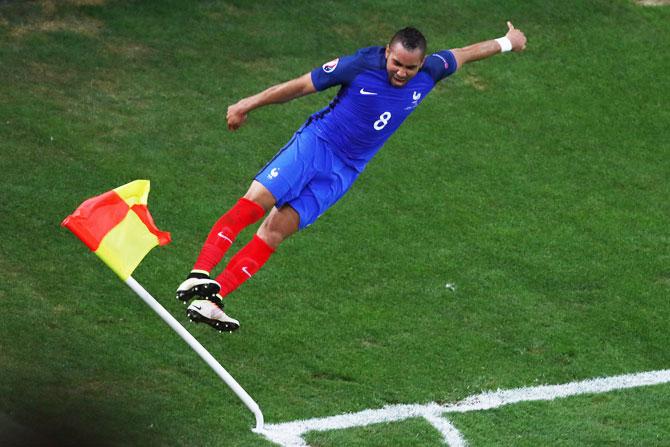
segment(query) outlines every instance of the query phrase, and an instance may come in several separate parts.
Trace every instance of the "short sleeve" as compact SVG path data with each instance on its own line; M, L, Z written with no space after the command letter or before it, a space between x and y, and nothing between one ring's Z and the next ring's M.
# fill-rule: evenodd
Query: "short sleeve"
M333 86L338 85L347 84L364 68L361 63L361 59L357 53L356 55L344 56L325 63L320 67L315 68L311 73L311 79L317 91L321 91Z
M457 61L452 51L448 50L443 50L427 56L423 67L431 76L436 83L442 79L451 75L457 70Z

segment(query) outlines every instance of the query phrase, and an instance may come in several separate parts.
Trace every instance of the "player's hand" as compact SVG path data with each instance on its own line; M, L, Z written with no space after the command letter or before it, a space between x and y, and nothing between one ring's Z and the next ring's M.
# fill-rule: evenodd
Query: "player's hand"
M246 110L240 104L239 102L228 107L226 116L228 129L232 131L236 130L245 122L247 118L247 114Z
M512 44L512 50L516 52L525 50L527 40L524 34L521 30L516 29L510 21L507 21L508 29L506 36Z

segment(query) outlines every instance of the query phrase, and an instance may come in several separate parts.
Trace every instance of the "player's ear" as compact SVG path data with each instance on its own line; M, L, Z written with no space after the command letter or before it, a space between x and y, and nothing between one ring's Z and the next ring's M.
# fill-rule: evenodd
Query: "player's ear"
M425 53L422 58L421 62L419 66L419 69L421 69L425 61L427 56L426 55Z
M388 44L386 46L385 53L385 57L387 60L390 54L390 48Z

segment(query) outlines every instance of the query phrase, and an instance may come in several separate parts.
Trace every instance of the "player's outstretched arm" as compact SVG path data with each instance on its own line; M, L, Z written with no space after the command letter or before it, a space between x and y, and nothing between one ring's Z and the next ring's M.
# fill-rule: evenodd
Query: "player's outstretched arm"
M467 63L487 58L499 53L511 50L517 52L523 51L526 47L526 38L523 32L517 29L508 21L508 31L503 38L484 41L461 48L451 50L457 61L458 68Z
M246 121L248 112L260 107L270 104L282 103L308 94L316 92L311 77L311 72L304 75L283 83L275 85L255 95L243 99L228 107L227 112L227 124L230 131L236 130Z

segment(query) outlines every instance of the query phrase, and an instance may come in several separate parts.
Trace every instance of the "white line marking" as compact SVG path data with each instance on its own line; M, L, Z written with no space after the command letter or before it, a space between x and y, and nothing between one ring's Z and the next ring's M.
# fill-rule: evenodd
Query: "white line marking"
M547 401L577 395L603 393L615 390L670 383L670 369L608 377L598 378L558 385L546 385L505 390L490 391L468 397L457 403L446 405L440 405L436 403L386 406L375 410L371 409L322 418L315 418L275 424L267 424L263 430L254 430L276 444L286 447L308 447L301 435L311 431L325 431L366 426L373 424L400 421L410 418L423 417L441 433L446 444L452 447L468 446L462 435L442 414L447 413L462 413L472 411L486 410L520 402L535 401Z
M424 415L425 419L429 422L441 433L446 444L451 447L463 447L467 446L467 443L463 436L449 420L437 414L438 415Z

